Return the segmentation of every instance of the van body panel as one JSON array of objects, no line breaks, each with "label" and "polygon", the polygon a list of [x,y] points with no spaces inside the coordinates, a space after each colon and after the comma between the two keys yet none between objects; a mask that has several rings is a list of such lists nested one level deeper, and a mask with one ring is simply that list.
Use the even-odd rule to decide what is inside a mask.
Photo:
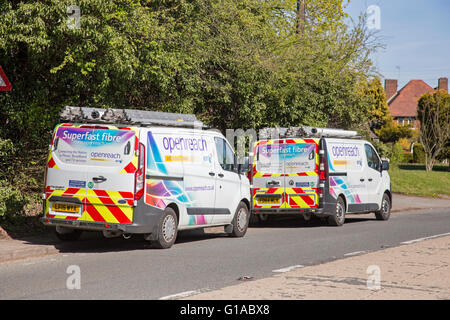
[{"label": "van body panel", "polygon": [[339,195],[344,195],[347,203],[347,210],[351,212],[365,211],[366,207],[365,205],[368,201],[366,186],[364,182],[366,171],[364,146],[362,141],[346,139],[331,139],[326,139],[327,143],[328,164],[329,178],[329,191],[332,197],[337,200]]}]

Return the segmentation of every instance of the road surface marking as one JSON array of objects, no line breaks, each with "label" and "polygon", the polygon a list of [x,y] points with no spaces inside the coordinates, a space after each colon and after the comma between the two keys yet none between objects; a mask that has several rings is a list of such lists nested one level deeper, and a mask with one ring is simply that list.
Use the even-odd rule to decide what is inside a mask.
[{"label": "road surface marking", "polygon": [[195,291],[187,291],[171,295],[165,296],[158,299],[161,300],[168,300],[182,298],[190,296],[201,292],[198,290]]},{"label": "road surface marking", "polygon": [[450,235],[450,231],[449,233],[440,234],[426,237],[416,239],[403,242],[400,243],[402,244],[410,244],[426,240],[440,237]]},{"label": "road surface marking", "polygon": [[349,256],[353,256],[361,254],[366,253],[366,251],[356,251],[354,252],[349,253],[343,255],[346,257]]},{"label": "road surface marking", "polygon": [[291,271],[295,269],[305,267],[302,265],[293,265],[295,266],[291,266],[279,269],[274,270],[271,272],[282,273]]}]

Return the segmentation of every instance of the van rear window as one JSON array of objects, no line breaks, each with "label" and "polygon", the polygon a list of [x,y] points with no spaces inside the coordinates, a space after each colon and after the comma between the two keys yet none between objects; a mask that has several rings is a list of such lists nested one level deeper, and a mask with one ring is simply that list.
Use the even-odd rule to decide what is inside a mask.
[{"label": "van rear window", "polygon": [[116,167],[129,163],[134,155],[135,132],[131,130],[103,129],[91,128],[66,127],[62,126],[58,128],[53,144],[53,155],[57,157],[60,161],[66,164]]},{"label": "van rear window", "polygon": [[295,143],[290,144],[264,144],[258,146],[257,154],[256,169],[258,172],[270,174],[284,174],[314,171],[316,162],[315,160],[316,154],[316,145],[308,143]]}]

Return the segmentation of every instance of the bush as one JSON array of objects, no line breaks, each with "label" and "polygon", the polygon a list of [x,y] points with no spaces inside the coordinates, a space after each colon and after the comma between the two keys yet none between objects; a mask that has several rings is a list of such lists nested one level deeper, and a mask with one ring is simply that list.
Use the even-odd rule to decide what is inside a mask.
[{"label": "bush", "polygon": [[403,162],[404,154],[402,145],[398,142],[397,142],[392,146],[391,150],[390,159],[391,163],[399,163]]},{"label": "bush", "polygon": [[0,222],[10,222],[14,220],[19,217],[24,216],[24,208],[28,201],[21,193],[20,191],[16,189],[11,186],[4,180],[0,180]]},{"label": "bush", "polygon": [[413,162],[416,163],[424,163],[425,161],[425,153],[423,147],[420,143],[415,143],[413,147]]},{"label": "bush", "polygon": [[413,154],[409,152],[403,154],[403,158],[402,162],[405,163],[412,163],[413,161]]}]

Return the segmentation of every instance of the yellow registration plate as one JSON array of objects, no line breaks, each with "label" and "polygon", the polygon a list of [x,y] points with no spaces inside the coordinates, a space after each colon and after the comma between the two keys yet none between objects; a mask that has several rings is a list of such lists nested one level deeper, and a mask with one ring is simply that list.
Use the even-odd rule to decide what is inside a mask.
[{"label": "yellow registration plate", "polygon": [[79,210],[80,206],[75,204],[65,203],[53,203],[52,206],[52,210],[54,211],[72,213],[79,213]]},{"label": "yellow registration plate", "polygon": [[258,203],[265,204],[278,204],[280,202],[280,198],[272,197],[258,197]]}]

